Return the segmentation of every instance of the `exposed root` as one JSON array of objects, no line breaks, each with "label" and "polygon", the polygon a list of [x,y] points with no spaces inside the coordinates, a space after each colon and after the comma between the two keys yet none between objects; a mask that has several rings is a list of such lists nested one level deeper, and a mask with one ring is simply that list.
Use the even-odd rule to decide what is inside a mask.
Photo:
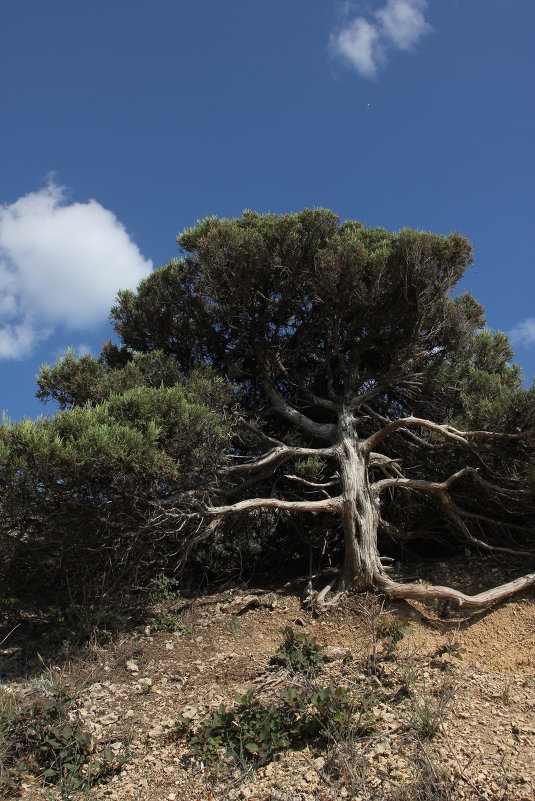
[{"label": "exposed root", "polygon": [[535,585],[535,573],[531,573],[524,576],[475,595],[471,596],[449,587],[443,586],[412,583],[407,584],[396,582],[384,575],[377,577],[377,588],[384,592],[393,599],[440,600],[452,601],[460,607],[476,608],[484,608]]},{"label": "exposed root", "polygon": [[[336,606],[345,593],[345,589],[341,588],[341,583],[340,576],[336,576],[319,592],[313,591],[307,593],[307,597],[304,601],[305,605],[314,612],[319,614],[328,610]],[[334,594],[328,601],[324,600],[333,588],[337,588]]]}]

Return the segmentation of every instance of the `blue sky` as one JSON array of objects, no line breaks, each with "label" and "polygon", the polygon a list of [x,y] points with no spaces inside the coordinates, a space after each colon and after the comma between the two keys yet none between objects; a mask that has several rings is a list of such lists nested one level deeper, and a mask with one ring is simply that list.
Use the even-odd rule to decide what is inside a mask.
[{"label": "blue sky", "polygon": [[118,288],[130,286],[177,254],[176,234],[207,215],[237,216],[243,209],[282,212],[323,205],[346,217],[395,230],[407,226],[443,233],[461,231],[473,242],[476,262],[463,283],[485,307],[490,328],[512,332],[516,355],[530,383],[535,371],[535,146],[535,4],[530,0],[382,0],[366,2],[259,0],[156,0],[98,0],[84,4],[70,0],[6,0],[0,11],[0,405],[14,419],[54,410],[36,401],[34,377],[41,363],[52,361],[69,346],[96,354],[112,332],[106,317]]}]

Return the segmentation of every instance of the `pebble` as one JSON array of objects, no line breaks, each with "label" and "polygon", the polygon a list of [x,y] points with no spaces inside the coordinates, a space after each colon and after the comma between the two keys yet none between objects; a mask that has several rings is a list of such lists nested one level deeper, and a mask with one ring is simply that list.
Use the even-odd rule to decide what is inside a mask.
[{"label": "pebble", "polygon": [[132,660],[128,660],[125,666],[127,670],[133,673],[139,672],[139,668],[136,662]]},{"label": "pebble", "polygon": [[105,726],[110,725],[118,721],[118,716],[115,712],[111,712],[98,719],[98,723]]}]

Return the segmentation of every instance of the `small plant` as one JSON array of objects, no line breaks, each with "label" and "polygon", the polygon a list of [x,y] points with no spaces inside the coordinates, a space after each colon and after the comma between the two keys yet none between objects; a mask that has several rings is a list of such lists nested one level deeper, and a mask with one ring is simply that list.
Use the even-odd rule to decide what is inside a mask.
[{"label": "small plant", "polygon": [[449,801],[453,798],[454,784],[445,769],[435,763],[424,751],[413,765],[413,775],[410,780],[392,788],[392,793],[390,797],[392,801]]},{"label": "small plant", "polygon": [[140,685],[140,689],[141,695],[148,695],[155,692],[157,688],[157,686],[158,685],[154,684],[145,683]]},{"label": "small plant", "polygon": [[446,654],[447,654],[459,660],[463,660],[463,654],[466,653],[466,649],[460,646],[460,645],[457,641],[457,637],[458,629],[456,629],[453,634],[450,643],[445,643],[438,649],[437,654],[440,658]]},{"label": "small plant", "polygon": [[101,759],[94,756],[95,743],[90,734],[83,729],[79,721],[70,721],[68,714],[70,700],[67,692],[63,690],[44,698],[40,698],[29,705],[19,706],[12,697],[9,701],[5,692],[1,693],[0,706],[0,792],[5,797],[17,794],[24,774],[32,774],[41,778],[45,783],[60,787],[63,795],[91,787],[94,783],[104,781],[118,769],[114,755],[107,751]]},{"label": "small plant", "polygon": [[[191,755],[208,765],[226,757],[236,764],[246,765],[252,763],[258,766],[268,763],[281,751],[296,743],[312,738],[328,738],[330,730],[345,731],[351,725],[356,705],[354,700],[346,688],[331,686],[309,690],[288,690],[279,704],[265,705],[254,698],[252,689],[243,695],[236,694],[237,707],[228,710],[223,704],[193,731],[190,720],[181,716],[176,731],[179,736],[185,734],[189,737]],[[360,715],[359,719],[364,726],[364,717]]]},{"label": "small plant", "polygon": [[399,642],[404,638],[407,629],[409,625],[409,620],[406,618],[395,618],[378,621],[376,630],[378,638],[386,642],[389,646],[393,646]]},{"label": "small plant", "polygon": [[232,635],[236,638],[241,632],[241,624],[239,619],[236,614],[232,614],[231,619],[229,623],[229,628]]},{"label": "small plant", "polygon": [[154,620],[151,624],[151,630],[155,632],[161,631],[172,632],[179,632],[182,634],[192,634],[192,624],[184,622],[181,616],[173,613],[165,613]]},{"label": "small plant", "polygon": [[180,596],[180,583],[178,579],[166,575],[163,572],[155,578],[153,578],[149,586],[149,599],[151,603],[158,603],[175,599]]},{"label": "small plant", "polygon": [[410,709],[408,719],[409,726],[423,739],[432,739],[439,732],[446,709],[455,694],[455,685],[450,679],[446,679],[436,692],[431,692],[427,686],[425,679],[420,677],[414,667],[406,664],[402,672],[402,680],[410,700]]},{"label": "small plant", "polygon": [[316,640],[306,633],[297,633],[288,625],[283,631],[284,639],[274,660],[278,663],[283,665],[295,672],[307,672],[314,673],[317,669],[324,661],[323,650]]}]

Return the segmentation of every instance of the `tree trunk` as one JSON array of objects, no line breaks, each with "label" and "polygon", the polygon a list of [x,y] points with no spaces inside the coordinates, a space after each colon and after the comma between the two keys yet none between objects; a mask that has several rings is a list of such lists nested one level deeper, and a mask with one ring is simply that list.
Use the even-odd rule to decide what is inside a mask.
[{"label": "tree trunk", "polygon": [[352,585],[361,590],[373,589],[383,572],[377,545],[377,536],[379,517],[379,507],[371,492],[368,481],[368,472],[367,457],[363,453],[354,425],[355,421],[352,415],[344,411],[339,416],[339,441],[337,447],[342,485],[341,502],[341,516],[344,535],[344,561],[339,581],[340,589],[345,589]]}]

